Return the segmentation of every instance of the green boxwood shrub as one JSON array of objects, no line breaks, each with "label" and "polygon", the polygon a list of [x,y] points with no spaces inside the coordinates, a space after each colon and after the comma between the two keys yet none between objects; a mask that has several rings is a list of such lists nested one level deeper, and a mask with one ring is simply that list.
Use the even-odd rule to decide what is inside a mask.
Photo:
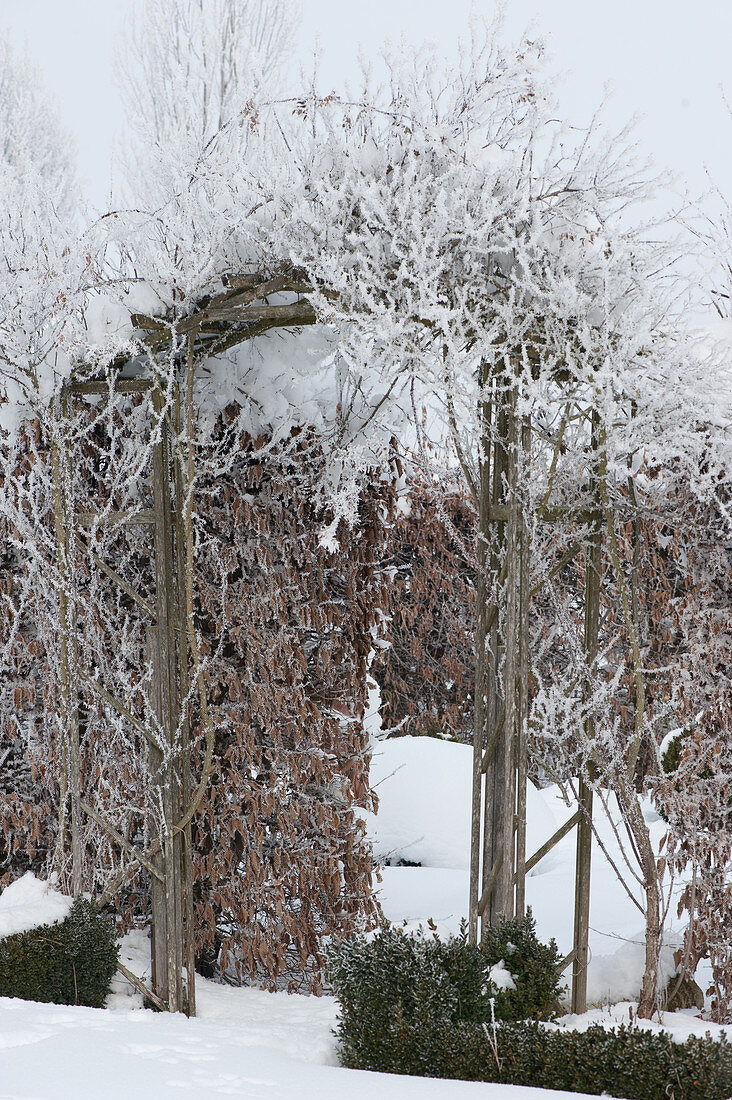
[{"label": "green boxwood shrub", "polygon": [[495,1018],[503,1020],[549,1020],[558,1010],[561,985],[561,978],[558,972],[559,955],[555,940],[546,945],[537,938],[530,908],[524,917],[511,920],[502,920],[499,925],[488,929],[481,944],[481,953],[490,968],[502,960],[513,977],[517,988],[496,991],[494,1004]]},{"label": "green boxwood shrub", "polygon": [[677,771],[680,763],[684,741],[689,735],[689,730],[682,730],[673,737],[669,742],[661,758],[661,764],[665,774],[671,774]]},{"label": "green boxwood shrub", "polygon": [[[681,1045],[667,1035],[634,1028],[605,1029],[596,1025],[583,1032],[558,1029],[532,1019],[511,1019],[511,1014],[551,1017],[558,991],[556,946],[539,944],[530,915],[522,920],[507,921],[490,935],[483,951],[469,944],[464,935],[441,942],[436,936],[412,935],[389,925],[370,940],[364,938],[338,943],[329,952],[329,978],[340,1003],[338,1033],[340,1062],[351,1068],[394,1073],[524,1085],[640,1100],[728,1100],[732,1095],[732,1044],[694,1036]],[[488,982],[489,969],[502,958],[515,978],[516,990],[496,991]]]},{"label": "green boxwood shrub", "polygon": [[25,932],[12,935],[0,940],[0,996],[21,998],[35,1001],[103,1007],[117,966],[118,952],[113,926],[107,917],[99,913],[91,903],[81,898],[75,901],[66,919],[55,924],[40,926]]},{"label": "green boxwood shrub", "polygon": [[358,1068],[413,1075],[513,1084],[639,1100],[727,1100],[732,1094],[732,1045],[725,1040],[694,1037],[676,1044],[666,1032],[654,1033],[636,1028],[605,1029],[596,1025],[583,1032],[553,1029],[535,1021],[499,1022],[495,1028],[462,1022],[421,1026],[400,1021],[392,1030],[392,1044],[379,1064],[357,1064],[342,1057],[343,1064]]},{"label": "green boxwood shrub", "polygon": [[[338,1035],[349,1065],[366,1061],[373,1065],[391,1048],[391,1028],[403,1023],[407,1026],[465,1022],[479,1025],[492,1019],[515,1019],[527,1017],[549,1019],[554,1013],[559,992],[558,955],[555,943],[544,945],[537,940],[531,913],[521,919],[504,922],[481,950],[467,942],[464,928],[460,936],[443,941],[435,935],[415,935],[388,925],[372,938],[343,941],[330,948],[327,973],[341,1005]],[[489,978],[491,967],[502,960],[515,978],[516,990],[495,989]]]}]

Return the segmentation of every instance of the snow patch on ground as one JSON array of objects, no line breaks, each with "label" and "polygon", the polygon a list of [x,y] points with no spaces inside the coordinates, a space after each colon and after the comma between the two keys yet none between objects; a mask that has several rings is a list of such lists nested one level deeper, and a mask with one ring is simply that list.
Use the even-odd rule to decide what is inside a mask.
[{"label": "snow patch on ground", "polygon": [[200,982],[200,1017],[194,1020],[150,1012],[115,1012],[75,1007],[62,1007],[0,998],[0,1100],[126,1100],[139,1097],[174,1100],[228,1097],[249,1100],[371,1100],[446,1100],[583,1100],[580,1095],[526,1088],[351,1071],[335,1066],[335,1044],[331,1033],[337,1010],[333,998],[318,998],[222,987],[204,981]]}]

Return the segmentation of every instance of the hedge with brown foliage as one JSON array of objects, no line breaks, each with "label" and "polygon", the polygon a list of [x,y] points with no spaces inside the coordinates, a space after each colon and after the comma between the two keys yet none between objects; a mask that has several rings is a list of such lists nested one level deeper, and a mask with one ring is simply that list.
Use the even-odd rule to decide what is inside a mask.
[{"label": "hedge with brown foliage", "polygon": [[[319,545],[319,534],[331,517],[313,498],[311,486],[323,463],[316,440],[292,438],[279,451],[239,434],[228,474],[202,487],[196,504],[200,520],[195,620],[203,641],[209,707],[216,729],[213,775],[194,822],[195,931],[199,961],[206,971],[278,985],[320,987],[323,937],[373,922],[370,849],[353,807],[370,805],[368,741],[362,726],[368,661],[383,604],[383,535],[391,502],[391,486],[380,481],[361,505],[353,527],[339,526],[340,552],[333,554]],[[13,764],[0,773],[0,884],[31,868],[41,875],[50,865],[57,842],[64,769],[58,734],[58,635],[53,597],[41,587],[21,593],[24,565],[21,537],[5,524],[0,583],[23,613],[12,616],[12,599],[0,606],[0,627],[10,643],[0,695],[0,761]],[[145,793],[149,764],[146,742],[79,679],[77,690],[80,720],[83,796],[135,846],[148,846],[154,827]],[[145,622],[136,605],[79,553],[74,560],[82,608],[77,627],[85,675],[116,696],[125,687],[126,704],[139,721],[150,721]],[[155,599],[150,534],[142,527],[107,526],[96,531],[95,550],[150,602]],[[103,456],[112,443],[102,426],[90,423],[73,472],[77,509],[91,509],[105,494]],[[125,854],[92,820],[84,818],[84,889],[98,894],[126,864]],[[149,912],[149,876],[139,869],[128,874],[116,897],[117,911],[128,925]],[[45,532],[48,575],[56,568],[49,499],[40,498],[37,507]],[[48,445],[37,435],[28,442],[27,484],[32,491],[33,468],[47,462]],[[202,743],[193,705],[193,775],[198,773]],[[120,398],[119,418],[131,415],[143,399]],[[56,860],[62,875],[69,870],[68,835]],[[139,499],[114,499],[115,507],[148,506],[143,492]],[[223,415],[235,421],[236,408]]]}]

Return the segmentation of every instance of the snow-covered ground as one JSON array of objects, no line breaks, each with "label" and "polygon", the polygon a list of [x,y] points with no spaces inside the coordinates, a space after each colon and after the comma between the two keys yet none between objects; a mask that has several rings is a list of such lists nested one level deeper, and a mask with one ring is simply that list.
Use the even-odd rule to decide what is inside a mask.
[{"label": "snow-covered ground", "polygon": [[[543,1100],[580,1095],[527,1088],[362,1073],[338,1068],[332,1029],[338,1012],[334,1000],[231,988],[200,979],[197,988],[199,1014],[195,1020],[143,1011],[139,995],[118,975],[107,1010],[61,1007],[0,998],[0,1100],[82,1100],[229,1096],[255,1100],[371,1100],[376,1093],[383,1100]],[[393,863],[382,871],[381,902],[386,917],[416,925],[432,917],[443,932],[456,931],[466,911],[471,752],[466,747],[430,738],[402,738],[378,742],[371,774],[381,800],[379,817],[367,816],[378,856]],[[581,1018],[565,1018],[570,1026],[626,1022],[632,1017],[642,969],[641,919],[601,852],[596,852],[593,869],[591,924],[590,997],[598,1006]],[[574,854],[571,834],[535,869],[528,884],[528,897],[542,938],[555,937],[562,952],[570,949]],[[37,921],[62,917],[69,903],[53,891],[43,894],[36,881],[27,876],[0,895],[0,935]],[[529,851],[533,851],[572,811],[555,787],[539,792],[529,789]],[[149,947],[143,932],[125,937],[121,960],[133,971],[147,978]],[[682,1039],[689,1033],[721,1032],[692,1013],[665,1014],[662,1025]],[[618,857],[618,841],[601,813],[597,821],[612,853]],[[649,807],[648,816],[658,840],[664,829]],[[395,866],[399,858],[421,866]]]}]

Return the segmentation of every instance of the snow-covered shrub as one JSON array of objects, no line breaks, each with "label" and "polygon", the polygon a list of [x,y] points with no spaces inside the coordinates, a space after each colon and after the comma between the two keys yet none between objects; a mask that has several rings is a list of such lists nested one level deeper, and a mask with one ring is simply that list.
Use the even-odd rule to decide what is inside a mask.
[{"label": "snow-covered shrub", "polygon": [[441,941],[435,936],[413,935],[401,929],[387,926],[371,939],[362,938],[342,941],[330,949],[328,959],[328,976],[341,1006],[338,1030],[341,1058],[344,1064],[357,1068],[373,1067],[391,1059],[395,1040],[402,1025],[452,1024],[462,1019],[477,1020],[490,1018],[486,967],[478,949],[461,938]]},{"label": "snow-covered shrub", "polygon": [[541,942],[536,935],[534,920],[530,908],[524,917],[501,921],[500,925],[487,929],[481,945],[481,952],[489,967],[489,977],[495,990],[495,1018],[503,1020],[548,1019],[555,1013],[561,985],[558,970],[559,956],[556,944],[553,938],[548,945]]},{"label": "snow-covered shrub", "polygon": [[[328,976],[341,1005],[338,1032],[344,1064],[362,1068],[382,1068],[379,1059],[392,1057],[395,1043],[399,1046],[402,1029],[444,1027],[467,1023],[482,1026],[494,1018],[515,1020],[527,1015],[546,1020],[553,1014],[559,989],[556,945],[542,945],[537,939],[530,913],[524,918],[505,922],[485,950],[468,943],[465,934],[442,941],[437,935],[412,934],[389,925],[371,939],[343,940],[330,950]],[[415,1068],[397,1072],[420,1072]],[[499,948],[504,952],[500,959],[496,953]]]},{"label": "snow-covered shrub", "polygon": [[117,966],[118,952],[114,929],[108,918],[85,899],[79,898],[74,903],[68,916],[61,922],[44,925],[0,939],[0,996],[13,997],[34,1001],[103,1007]]}]

